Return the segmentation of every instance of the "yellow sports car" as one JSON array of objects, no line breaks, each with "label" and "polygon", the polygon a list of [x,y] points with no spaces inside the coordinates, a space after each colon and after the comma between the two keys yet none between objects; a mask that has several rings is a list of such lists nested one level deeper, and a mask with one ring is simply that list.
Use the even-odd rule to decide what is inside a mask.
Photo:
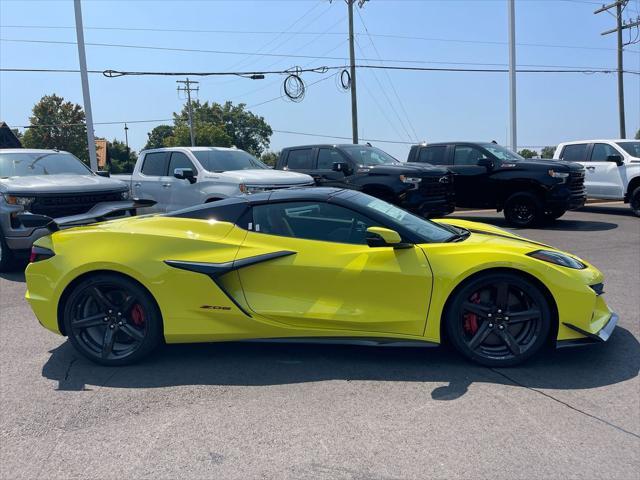
[{"label": "yellow sports car", "polygon": [[[35,242],[27,272],[27,298],[40,322],[46,329],[68,336],[73,345],[90,360],[107,365],[122,365],[141,359],[162,343],[210,342],[248,340],[352,343],[391,346],[430,346],[446,340],[465,356],[487,366],[506,366],[520,363],[548,345],[573,345],[607,340],[618,320],[603,301],[603,275],[582,259],[491,226],[457,219],[429,221],[357,191],[326,188],[280,190],[224,200],[165,215],[135,217],[53,232]],[[31,217],[31,225],[49,220]]]}]

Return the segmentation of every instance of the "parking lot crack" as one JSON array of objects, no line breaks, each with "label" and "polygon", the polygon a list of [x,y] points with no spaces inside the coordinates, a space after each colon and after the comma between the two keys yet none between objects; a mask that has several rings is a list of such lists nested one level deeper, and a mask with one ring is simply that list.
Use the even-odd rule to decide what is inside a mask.
[{"label": "parking lot crack", "polygon": [[516,385],[527,389],[544,396],[549,399],[564,406],[581,414],[596,420],[605,424],[621,432],[634,437],[640,440],[640,435],[625,429],[604,419],[580,409],[543,391],[526,385],[520,382],[506,374],[494,368],[490,368],[490,370],[506,379]]},{"label": "parking lot crack", "polygon": [[64,377],[64,379],[66,382],[69,378],[71,369],[73,365],[77,360],[77,358],[75,357],[69,362],[69,366],[68,364]]}]

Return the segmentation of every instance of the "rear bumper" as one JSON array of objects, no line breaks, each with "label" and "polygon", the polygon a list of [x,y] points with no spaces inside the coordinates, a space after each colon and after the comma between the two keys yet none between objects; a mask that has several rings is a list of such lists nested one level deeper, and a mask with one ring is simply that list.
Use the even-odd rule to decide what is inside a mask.
[{"label": "rear bumper", "polygon": [[612,313],[604,326],[598,331],[594,333],[589,332],[569,323],[563,322],[563,325],[585,336],[582,338],[563,340],[558,340],[555,347],[560,348],[574,346],[589,345],[587,344],[602,343],[608,341],[618,322],[619,318],[616,313]]}]

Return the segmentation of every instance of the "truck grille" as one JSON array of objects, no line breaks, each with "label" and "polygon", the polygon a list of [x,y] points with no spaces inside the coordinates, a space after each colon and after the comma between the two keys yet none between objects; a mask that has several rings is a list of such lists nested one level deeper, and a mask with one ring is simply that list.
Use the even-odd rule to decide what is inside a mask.
[{"label": "truck grille", "polygon": [[56,218],[85,213],[98,203],[122,200],[121,192],[104,192],[106,193],[82,194],[78,194],[43,196],[35,196],[35,199],[30,208],[30,213],[46,215],[52,218]]},{"label": "truck grille", "polygon": [[446,174],[448,175],[438,176],[422,177],[420,184],[420,190],[423,195],[430,197],[429,200],[434,200],[439,198],[445,201],[450,197],[454,195],[453,174]]},{"label": "truck grille", "polygon": [[568,186],[572,197],[581,197],[586,195],[586,190],[584,185],[585,175],[584,170],[576,172],[571,172],[569,177]]}]

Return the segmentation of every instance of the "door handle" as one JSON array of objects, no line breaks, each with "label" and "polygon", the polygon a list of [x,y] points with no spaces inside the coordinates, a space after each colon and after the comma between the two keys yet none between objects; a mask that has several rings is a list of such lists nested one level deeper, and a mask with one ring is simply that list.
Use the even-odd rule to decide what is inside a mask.
[{"label": "door handle", "polygon": [[171,183],[166,183],[162,184],[163,189],[164,188],[168,188],[171,187]]},{"label": "door handle", "polygon": [[134,183],[134,187],[141,187],[141,183]]},{"label": "door handle", "polygon": [[594,171],[595,169],[595,167],[593,166],[589,166],[585,168],[590,171]]}]

